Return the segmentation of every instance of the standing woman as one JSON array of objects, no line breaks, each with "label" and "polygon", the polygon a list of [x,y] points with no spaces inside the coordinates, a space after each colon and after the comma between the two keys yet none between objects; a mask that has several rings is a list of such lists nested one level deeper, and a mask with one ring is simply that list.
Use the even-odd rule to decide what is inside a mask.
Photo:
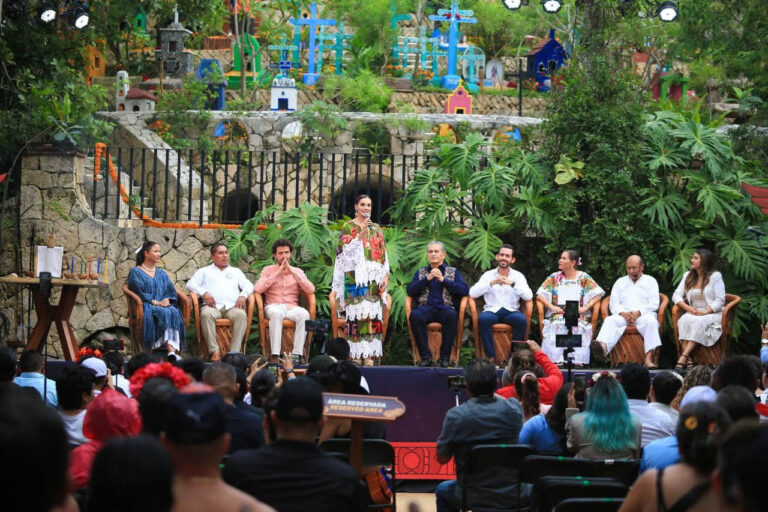
[{"label": "standing woman", "polygon": [[564,250],[561,255],[558,264],[559,271],[552,274],[548,277],[536,292],[537,298],[543,302],[546,308],[543,331],[542,349],[551,360],[557,363],[562,363],[564,349],[556,347],[556,334],[567,334],[568,329],[565,325],[564,310],[566,300],[579,300],[579,315],[578,326],[573,328],[573,334],[582,334],[582,346],[575,348],[573,355],[573,362],[578,365],[587,365],[589,361],[590,345],[593,335],[591,321],[592,308],[596,302],[600,301],[605,292],[586,272],[579,271],[577,267],[581,264],[581,259],[577,250]]},{"label": "standing woman", "polygon": [[341,228],[333,276],[332,289],[336,294],[339,311],[346,311],[347,331],[347,340],[350,346],[350,357],[354,360],[363,358],[365,366],[373,366],[373,359],[382,356],[383,313],[390,268],[386,251],[385,242],[381,227],[370,220],[372,204],[371,198],[363,193],[355,199],[355,217],[346,222]]},{"label": "standing woman", "polygon": [[686,312],[678,319],[678,331],[680,341],[683,351],[674,369],[683,369],[693,365],[692,354],[699,344],[708,347],[714,345],[719,339],[722,333],[721,315],[725,302],[725,289],[722,276],[715,268],[713,253],[706,249],[698,249],[691,258],[691,270],[686,272],[673,295],[673,303]]},{"label": "standing woman", "polygon": [[169,354],[184,350],[185,340],[185,328],[183,318],[177,306],[177,291],[166,273],[155,265],[161,260],[160,246],[155,242],[147,241],[140,248],[137,254],[135,267],[130,270],[127,282],[130,289],[140,297],[143,303],[143,320],[142,343],[144,351],[160,348],[166,348]]}]

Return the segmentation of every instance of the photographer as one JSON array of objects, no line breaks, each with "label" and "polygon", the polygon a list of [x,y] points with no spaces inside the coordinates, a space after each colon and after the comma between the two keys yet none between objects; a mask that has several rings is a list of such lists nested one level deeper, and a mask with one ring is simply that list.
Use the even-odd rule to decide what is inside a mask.
[{"label": "photographer", "polygon": [[[472,446],[483,444],[516,444],[523,424],[523,415],[521,406],[517,399],[505,399],[494,394],[497,382],[495,364],[486,359],[478,359],[469,363],[464,369],[467,395],[471,398],[462,405],[452,408],[446,415],[436,449],[438,463],[445,464],[455,457],[457,477],[461,478],[465,455]],[[461,492],[457,479],[441,483],[436,490],[437,512],[458,511]],[[489,481],[485,488],[498,490],[499,494],[513,492],[515,484]]]}]

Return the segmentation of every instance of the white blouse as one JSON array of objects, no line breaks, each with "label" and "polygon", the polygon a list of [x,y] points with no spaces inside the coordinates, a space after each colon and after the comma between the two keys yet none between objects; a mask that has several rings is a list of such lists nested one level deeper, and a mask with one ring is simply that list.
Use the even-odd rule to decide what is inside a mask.
[{"label": "white blouse", "polygon": [[[704,289],[704,296],[710,308],[715,313],[722,311],[725,303],[725,288],[721,273],[716,271],[710,275],[710,279]],[[672,297],[673,305],[685,300],[689,304],[686,296],[685,285],[685,280],[690,272],[686,272],[676,289]]]}]

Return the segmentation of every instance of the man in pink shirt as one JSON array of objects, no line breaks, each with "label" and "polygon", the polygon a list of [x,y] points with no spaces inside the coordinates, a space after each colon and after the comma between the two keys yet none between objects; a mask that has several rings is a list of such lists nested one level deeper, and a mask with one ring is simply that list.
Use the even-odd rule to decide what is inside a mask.
[{"label": "man in pink shirt", "polygon": [[276,263],[265,267],[254,287],[255,293],[265,294],[265,315],[269,320],[269,330],[271,349],[271,360],[276,363],[281,352],[282,338],[282,325],[283,319],[294,321],[296,325],[294,336],[293,354],[299,357],[300,361],[304,363],[303,352],[306,335],[305,323],[310,317],[309,312],[298,305],[299,290],[307,294],[314,294],[315,286],[307,278],[302,270],[289,264],[293,249],[292,243],[286,239],[279,239],[273,244],[272,251]]}]

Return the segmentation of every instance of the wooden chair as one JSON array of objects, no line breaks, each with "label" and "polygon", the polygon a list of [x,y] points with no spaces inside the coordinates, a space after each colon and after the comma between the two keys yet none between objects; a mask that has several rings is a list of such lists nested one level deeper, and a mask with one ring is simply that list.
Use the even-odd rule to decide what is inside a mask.
[{"label": "wooden chair", "polygon": [[[510,325],[503,323],[497,323],[492,325],[491,329],[495,346],[496,360],[499,363],[506,362],[511,354],[512,345],[511,343],[513,331]],[[484,301],[482,298],[474,299],[470,297],[469,302],[470,313],[472,318],[475,343],[476,358],[486,358],[485,349],[479,334],[478,310],[482,311]],[[526,324],[525,341],[529,336],[533,307],[533,300],[526,301],[521,299],[519,309],[526,317]]]},{"label": "wooden chair", "polygon": [[[143,319],[144,315],[143,308],[143,303],[139,296],[130,290],[127,284],[122,287],[127,302],[129,325],[131,339],[134,355],[142,352]],[[178,306],[183,318],[185,330],[189,324],[190,312],[191,305],[187,296],[182,292],[176,290],[178,302]]]},{"label": "wooden chair", "polygon": [[[541,340],[543,343],[543,333],[545,313],[545,306],[543,302],[537,297],[536,302],[538,313],[539,325]],[[593,339],[597,334],[597,324],[600,308],[600,302],[602,301],[597,301],[592,309],[592,313],[591,322],[593,334]]]},{"label": "wooden chair", "polygon": [[[643,338],[634,325],[628,325],[617,343],[609,354],[611,366],[615,367],[623,365],[630,362],[641,364],[645,363],[645,355]],[[659,294],[660,302],[657,316],[660,336],[663,330],[665,312],[669,304],[669,298],[661,293]],[[610,315],[609,309],[610,303],[610,295],[606,295],[601,302],[601,313],[603,321]],[[659,351],[657,347],[653,356],[654,364],[658,365]]]},{"label": "wooden chair", "polygon": [[[735,309],[737,305],[741,300],[740,296],[730,294],[726,294],[725,299],[725,304],[722,314],[721,324],[723,329],[721,336],[717,342],[711,347],[698,346],[691,355],[691,359],[696,361],[696,364],[702,364],[712,366],[717,366],[722,360],[726,354],[728,342],[730,341],[735,313]],[[677,348],[678,358],[682,352],[682,346],[679,337],[678,326],[678,322],[684,311],[676,305],[672,306],[672,320],[674,331],[674,336]]]},{"label": "wooden chair", "polygon": [[[215,321],[216,337],[216,341],[219,348],[219,352],[222,356],[229,352],[232,339],[232,331],[233,325],[232,321],[226,318],[220,318]],[[200,357],[205,359],[210,355],[207,342],[203,338],[201,328],[199,296],[194,292],[190,291],[191,301],[194,309],[195,319],[196,335]],[[250,333],[255,302],[255,298],[253,292],[248,296],[246,309],[247,317],[246,329],[241,349],[242,353],[246,353],[247,341],[249,337]]]},{"label": "wooden chair", "polygon": [[[452,364],[458,365],[459,361],[465,314],[469,300],[469,296],[463,296],[460,302],[458,314],[458,324],[456,338],[451,351],[450,360]],[[427,323],[428,345],[433,361],[438,361],[442,342],[442,324],[435,322]],[[405,314],[408,325],[409,333],[411,341],[414,365],[418,365],[421,361],[421,358],[416,341],[411,328],[410,320],[413,298],[408,295],[405,300]]]},{"label": "wooden chair", "polygon": [[[336,337],[347,338],[347,327],[345,314],[337,309],[336,293],[332,291],[329,296],[331,323],[331,332],[328,337]],[[386,336],[392,303],[392,296],[386,292],[386,305],[383,312],[382,325],[382,346]]]},{"label": "wooden chair", "polygon": [[[262,294],[254,294],[258,313],[258,318],[260,338],[262,353],[265,357],[271,355],[271,350],[269,336],[269,320],[264,313],[264,298]],[[292,353],[294,342],[294,337],[296,325],[292,320],[284,319],[282,329],[282,340],[281,353]],[[299,304],[307,309],[311,320],[316,319],[316,299],[314,293],[310,294],[306,294],[300,290],[300,299]],[[313,333],[307,332],[303,352],[304,358],[308,360],[309,356],[309,350]]]}]

